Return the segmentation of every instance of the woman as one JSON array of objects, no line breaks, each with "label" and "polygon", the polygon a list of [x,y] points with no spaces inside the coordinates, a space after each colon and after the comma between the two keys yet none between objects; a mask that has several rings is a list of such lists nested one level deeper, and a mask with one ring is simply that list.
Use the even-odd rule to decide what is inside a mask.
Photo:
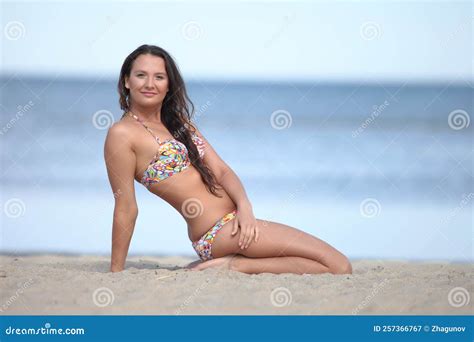
[{"label": "woman", "polygon": [[189,237],[200,260],[189,264],[188,269],[197,270],[224,265],[230,269],[246,273],[326,273],[341,274],[352,273],[351,264],[345,256],[330,245],[311,235],[283,224],[256,219],[242,184],[236,174],[220,157],[191,120],[194,108],[188,97],[182,77],[172,57],[163,49],[153,45],[142,45],[130,54],[123,63],[118,84],[121,107],[125,112],[121,119],[109,129],[105,143],[104,154],[108,175],[115,198],[112,241],[111,272],[123,270],[138,212],[134,188],[134,180],[144,185],[149,191],[165,200],[181,214],[187,223]]}]

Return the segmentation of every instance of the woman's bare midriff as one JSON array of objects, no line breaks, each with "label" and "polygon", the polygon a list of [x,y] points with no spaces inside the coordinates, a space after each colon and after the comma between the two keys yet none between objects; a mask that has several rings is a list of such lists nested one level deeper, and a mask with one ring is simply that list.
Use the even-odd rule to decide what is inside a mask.
[{"label": "woman's bare midriff", "polygon": [[215,196],[209,192],[201,178],[200,174],[194,166],[190,165],[187,169],[164,180],[158,183],[152,184],[148,187],[149,191],[163,199],[176,209],[183,217],[187,223],[188,227],[188,236],[191,241],[199,240],[215,223],[225,215],[236,209],[235,205],[224,189],[218,189],[217,191],[221,198]]}]

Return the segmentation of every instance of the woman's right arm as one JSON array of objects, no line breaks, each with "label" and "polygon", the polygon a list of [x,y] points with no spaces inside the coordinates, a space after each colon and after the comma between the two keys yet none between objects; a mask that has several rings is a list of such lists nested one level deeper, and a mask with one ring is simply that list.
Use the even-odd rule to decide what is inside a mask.
[{"label": "woman's right arm", "polygon": [[104,149],[104,155],[108,176],[112,189],[115,200],[115,204],[113,216],[112,239],[111,265],[110,272],[118,272],[124,269],[125,263],[138,214],[138,208],[135,197],[134,176],[136,161],[136,157],[131,145],[128,132],[122,127],[118,125],[114,125],[109,130],[106,139]]}]

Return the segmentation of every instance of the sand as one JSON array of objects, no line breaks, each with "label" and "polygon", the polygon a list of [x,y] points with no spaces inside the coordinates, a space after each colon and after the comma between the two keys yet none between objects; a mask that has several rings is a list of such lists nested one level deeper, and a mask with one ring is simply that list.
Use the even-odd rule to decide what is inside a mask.
[{"label": "sand", "polygon": [[465,263],[433,262],[415,262],[399,260],[353,260],[353,275],[322,274],[318,275],[268,274],[251,275],[223,269],[209,269],[202,271],[192,271],[181,268],[194,259],[179,257],[128,256],[126,270],[116,273],[109,273],[109,258],[105,256],[27,255],[1,255],[0,260],[0,314],[5,315],[41,314],[94,315],[108,314],[115,315],[208,315],[213,314],[236,315],[284,314],[295,315],[413,315],[417,314],[456,315],[472,314],[473,265]]}]

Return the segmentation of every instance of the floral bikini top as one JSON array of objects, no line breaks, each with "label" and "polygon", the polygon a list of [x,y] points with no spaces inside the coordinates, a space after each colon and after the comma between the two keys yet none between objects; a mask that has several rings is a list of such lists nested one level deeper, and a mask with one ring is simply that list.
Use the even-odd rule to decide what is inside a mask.
[{"label": "floral bikini top", "polygon": [[[186,146],[181,142],[173,138],[167,139],[162,142],[160,140],[149,127],[144,124],[142,120],[138,118],[135,114],[128,112],[130,117],[132,117],[142,124],[151,134],[155,139],[159,145],[158,150],[145,171],[140,181],[141,184],[148,188],[151,184],[158,183],[171,176],[187,169],[191,164]],[[205,144],[203,140],[192,131],[192,139],[197,148],[201,158],[204,156]]]}]

